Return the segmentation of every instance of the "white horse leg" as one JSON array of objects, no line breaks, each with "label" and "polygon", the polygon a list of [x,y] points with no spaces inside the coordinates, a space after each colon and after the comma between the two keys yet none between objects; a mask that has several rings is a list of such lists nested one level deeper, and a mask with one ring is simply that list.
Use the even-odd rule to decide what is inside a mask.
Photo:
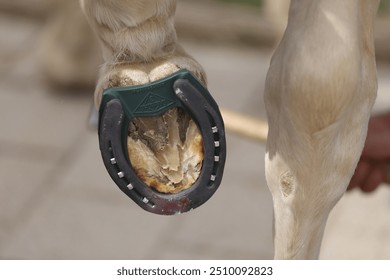
[{"label": "white horse leg", "polygon": [[356,166],[364,144],[370,112],[376,96],[377,83],[373,36],[374,20],[380,1],[352,0],[292,0],[290,6],[288,26],[283,38],[273,57],[267,78],[265,100],[269,122],[269,132],[266,156],[266,178],[273,197],[274,205],[274,242],[276,259],[313,259],[318,258],[323,233],[329,213],[342,196],[346,189]]},{"label": "white horse leg", "polygon": [[102,92],[105,88],[116,86],[125,86],[141,84],[156,80],[173,73],[181,68],[185,68],[191,71],[206,83],[205,75],[201,66],[188,55],[184,51],[177,42],[176,32],[174,25],[174,16],[176,8],[176,0],[112,0],[108,1],[102,0],[80,0],[82,8],[90,23],[100,39],[105,63],[95,93],[95,101],[98,106]]},{"label": "white horse leg", "polygon": [[[95,92],[95,104],[99,106],[104,89],[112,87],[129,86],[149,83],[165,77],[184,68],[192,72],[201,81],[206,85],[206,78],[201,66],[182,49],[178,43],[174,26],[174,16],[176,8],[176,0],[80,0],[83,10],[101,42],[105,62],[100,75]],[[129,156],[136,173],[148,185],[163,193],[176,193],[191,186],[199,176],[203,158],[202,141],[200,133],[194,121],[190,120],[189,115],[178,109],[172,109],[160,117],[137,118],[130,127],[128,140]]]}]

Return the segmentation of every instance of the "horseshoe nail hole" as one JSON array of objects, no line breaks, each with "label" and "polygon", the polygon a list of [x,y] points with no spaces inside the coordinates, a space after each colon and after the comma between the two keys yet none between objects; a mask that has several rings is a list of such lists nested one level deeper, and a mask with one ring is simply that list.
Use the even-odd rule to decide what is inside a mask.
[{"label": "horseshoe nail hole", "polygon": [[122,177],[123,179],[125,175],[124,172],[120,171],[122,172],[119,172],[117,173],[118,177],[122,179]]}]

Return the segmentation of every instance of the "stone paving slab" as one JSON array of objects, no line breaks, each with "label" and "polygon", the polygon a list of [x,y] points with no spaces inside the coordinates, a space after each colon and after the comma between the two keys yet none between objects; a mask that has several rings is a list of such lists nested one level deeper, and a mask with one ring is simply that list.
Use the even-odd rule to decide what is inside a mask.
[{"label": "stone paving slab", "polygon": [[323,243],[323,249],[321,254],[321,258],[326,259],[390,259],[390,187],[384,186],[370,196],[356,191],[346,195],[336,207],[331,214],[326,231]]},{"label": "stone paving slab", "polygon": [[7,211],[0,211],[0,224],[5,225],[12,223],[17,216],[23,206],[35,192],[39,191],[39,184],[50,170],[51,166],[46,162],[33,160],[20,157],[16,158],[14,157],[2,156],[0,160],[0,193],[2,194],[0,197],[0,204],[2,209]]}]

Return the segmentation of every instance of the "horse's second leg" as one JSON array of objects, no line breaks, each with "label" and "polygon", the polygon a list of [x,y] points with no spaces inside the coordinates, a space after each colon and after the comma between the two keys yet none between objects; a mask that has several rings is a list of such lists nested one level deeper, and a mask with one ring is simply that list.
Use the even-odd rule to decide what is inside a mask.
[{"label": "horse's second leg", "polygon": [[273,197],[275,221],[275,258],[290,259],[310,259],[318,257],[323,233],[329,213],[346,190],[362,151],[366,134],[370,111],[375,99],[377,86],[373,36],[373,24],[379,1],[349,1],[325,0],[313,1],[291,0],[288,27],[282,40],[273,57],[267,78],[265,100],[269,122],[269,130],[266,159],[266,178]]}]

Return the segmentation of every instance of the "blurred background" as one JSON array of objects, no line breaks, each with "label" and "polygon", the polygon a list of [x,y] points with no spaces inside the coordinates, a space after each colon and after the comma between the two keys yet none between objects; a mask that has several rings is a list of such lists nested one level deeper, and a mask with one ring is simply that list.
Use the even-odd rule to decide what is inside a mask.
[{"label": "blurred background", "polygon": [[[222,185],[214,197],[206,204],[190,213],[172,217],[156,216],[143,211],[124,195],[112,182],[101,161],[96,132],[88,127],[94,83],[101,60],[98,46],[79,9],[77,1],[43,0],[0,0],[0,259],[271,259],[273,255],[272,234],[272,202],[264,178],[264,145],[232,134],[227,135],[229,152]],[[177,29],[181,43],[204,67],[208,75],[209,88],[220,106],[261,119],[266,119],[262,99],[265,76],[273,50],[284,29],[288,1],[230,0],[179,0],[177,15]],[[390,187],[382,186],[373,194],[367,195],[356,191],[346,194],[330,216],[324,239],[321,259],[390,259]],[[379,75],[379,94],[374,113],[390,109],[390,1],[383,1],[377,21],[376,43]]]}]

